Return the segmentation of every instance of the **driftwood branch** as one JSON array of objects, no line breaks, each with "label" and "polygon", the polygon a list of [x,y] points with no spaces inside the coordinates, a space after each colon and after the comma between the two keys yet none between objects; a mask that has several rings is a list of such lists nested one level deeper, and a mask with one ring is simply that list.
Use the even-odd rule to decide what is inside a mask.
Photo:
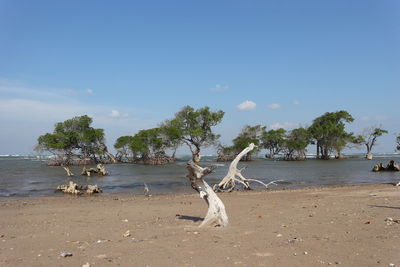
[{"label": "driftwood branch", "polygon": [[188,175],[186,176],[190,179],[192,188],[198,192],[201,198],[203,198],[208,206],[208,210],[206,216],[202,222],[199,227],[210,226],[220,226],[225,227],[229,225],[228,217],[226,213],[224,204],[209,185],[205,182],[203,178],[214,170],[209,167],[205,168],[201,167],[190,160],[187,165]]},{"label": "driftwood branch", "polygon": [[88,169],[84,166],[81,173],[83,175],[85,175],[89,177],[93,175],[100,175],[104,176],[109,174],[108,173],[104,165],[103,164],[99,164],[95,167],[97,168],[90,168]]},{"label": "driftwood branch", "polygon": [[214,185],[214,191],[218,192],[222,191],[226,191],[230,192],[234,189],[237,183],[242,184],[245,189],[250,189],[250,182],[256,182],[261,184],[267,188],[272,184],[277,185],[274,183],[282,180],[277,180],[267,183],[267,184],[261,181],[254,179],[249,179],[244,177],[241,172],[246,168],[238,169],[237,165],[241,159],[243,157],[249,152],[253,150],[256,146],[252,143],[250,145],[241,151],[231,163],[227,174],[221,181],[219,184]]},{"label": "driftwood branch", "polygon": [[69,166],[63,166],[63,167],[67,174],[67,176],[72,177],[70,176],[74,176],[74,175],[70,169]]},{"label": "driftwood branch", "polygon": [[146,197],[150,197],[151,195],[150,194],[150,190],[146,183],[144,183],[144,188],[143,192]]}]

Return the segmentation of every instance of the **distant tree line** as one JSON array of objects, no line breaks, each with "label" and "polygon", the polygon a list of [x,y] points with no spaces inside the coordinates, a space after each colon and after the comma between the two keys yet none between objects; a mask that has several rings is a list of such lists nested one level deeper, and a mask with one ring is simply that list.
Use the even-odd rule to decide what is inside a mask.
[{"label": "distant tree line", "polygon": [[[347,146],[356,145],[356,146],[363,145],[367,146],[367,157],[371,158],[372,147],[376,144],[377,137],[389,132],[380,128],[372,128],[365,130],[363,134],[357,136],[352,133],[345,130],[346,123],[350,123],[355,120],[348,112],[343,110],[335,112],[328,112],[314,119],[312,125],[306,128],[301,127],[288,131],[282,128],[267,131],[265,126],[258,125],[254,126],[245,126],[236,138],[232,142],[233,146],[220,146],[218,150],[218,160],[224,161],[233,159],[242,149],[252,143],[256,144],[259,149],[265,149],[269,152],[266,155],[267,158],[272,158],[279,154],[282,155],[284,160],[304,160],[306,157],[306,149],[308,145],[312,144],[316,146],[316,157],[319,159],[330,159],[333,154],[337,158],[341,158],[343,149]],[[252,155],[250,154],[242,160],[251,160]]]},{"label": "distant tree line", "polygon": [[[212,127],[220,123],[225,113],[221,110],[212,112],[209,107],[204,107],[196,110],[192,107],[186,106],[176,113],[174,117],[161,123],[159,127],[147,130],[142,130],[132,136],[123,136],[118,138],[114,146],[117,150],[117,157],[120,161],[135,162],[141,162],[158,165],[167,163],[175,160],[175,152],[180,145],[187,145],[192,154],[192,158],[194,162],[199,162],[201,149],[208,146],[217,145],[217,141],[220,136],[212,132]],[[171,152],[171,155],[167,155],[167,151]]]},{"label": "distant tree line", "polygon": [[[320,159],[329,159],[333,155],[339,159],[345,147],[365,145],[367,149],[367,158],[371,156],[372,149],[376,144],[377,138],[389,132],[378,127],[373,127],[358,135],[346,131],[345,126],[355,120],[347,111],[328,112],[314,119],[310,127],[301,127],[288,131],[282,128],[267,130],[266,126],[259,125],[251,126],[247,124],[233,141],[231,146],[223,146],[218,141],[220,136],[213,131],[213,127],[221,123],[224,114],[222,110],[212,111],[208,106],[197,109],[186,105],[171,118],[161,123],[155,128],[141,130],[133,135],[119,137],[115,142],[114,147],[117,151],[115,157],[109,152],[105,143],[104,130],[91,127],[92,119],[86,115],[72,118],[63,122],[56,123],[53,133],[49,133],[39,136],[37,150],[51,152],[54,156],[54,161],[56,165],[68,166],[74,164],[83,164],[103,162],[141,162],[147,164],[160,165],[175,161],[175,154],[179,146],[185,145],[191,150],[193,162],[199,162],[201,158],[201,149],[208,146],[214,146],[218,148],[218,161],[231,160],[252,142],[258,147],[241,160],[250,161],[254,155],[263,149],[267,151],[266,158],[273,158],[279,155],[285,160],[304,160],[306,156],[306,147],[311,144],[316,145],[316,157]],[[400,135],[396,139],[398,151],[400,149]]]}]

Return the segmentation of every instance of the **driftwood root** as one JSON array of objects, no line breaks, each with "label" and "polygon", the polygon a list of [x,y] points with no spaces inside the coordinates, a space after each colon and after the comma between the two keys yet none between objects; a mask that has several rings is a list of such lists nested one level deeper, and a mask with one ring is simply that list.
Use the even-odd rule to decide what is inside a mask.
[{"label": "driftwood root", "polygon": [[250,182],[255,182],[260,184],[267,188],[271,185],[276,185],[276,182],[283,180],[277,180],[267,183],[261,181],[256,179],[250,179],[246,178],[242,175],[242,171],[246,168],[238,169],[237,165],[241,159],[243,157],[249,152],[253,150],[256,146],[252,143],[250,145],[241,151],[231,163],[227,174],[221,181],[219,184],[214,185],[213,190],[216,192],[230,192],[235,189],[237,183],[241,184],[246,189],[251,190]]},{"label": "driftwood root", "polygon": [[229,222],[225,207],[222,201],[208,184],[203,179],[205,176],[213,171],[213,168],[209,167],[205,168],[199,166],[192,161],[187,164],[188,173],[187,177],[190,179],[192,188],[198,192],[201,198],[203,198],[208,206],[208,210],[206,216],[202,222],[199,227],[212,226],[218,226],[225,227],[229,225]]}]

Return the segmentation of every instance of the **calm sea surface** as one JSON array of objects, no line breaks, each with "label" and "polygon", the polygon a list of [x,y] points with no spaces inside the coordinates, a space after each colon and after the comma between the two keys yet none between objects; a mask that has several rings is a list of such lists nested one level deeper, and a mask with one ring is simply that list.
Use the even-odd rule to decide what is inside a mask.
[{"label": "calm sea surface", "polygon": [[[92,177],[88,178],[80,175],[81,167],[76,166],[72,167],[75,177],[67,177],[64,170],[60,167],[47,166],[45,162],[26,159],[19,159],[1,158],[0,163],[0,199],[4,199],[39,196],[45,196],[57,194],[54,189],[61,184],[67,184],[70,180],[83,184],[97,184],[102,188],[104,193],[116,193],[120,192],[138,194],[143,194],[143,183],[147,184],[152,194],[169,193],[184,193],[193,192],[186,177],[186,161],[179,161],[173,164],[165,166],[148,166],[137,164],[115,164],[105,165],[111,175],[103,177]],[[375,173],[371,171],[374,164],[382,162],[386,165],[391,159],[399,162],[400,157],[392,157],[376,157],[371,161],[360,158],[352,158],[340,160],[330,160],[326,161],[310,159],[302,162],[292,162],[258,159],[252,162],[240,163],[240,167],[248,166],[243,172],[245,177],[258,179],[265,182],[276,180],[284,180],[277,185],[270,188],[286,188],[327,185],[349,185],[383,183],[392,183],[400,180],[400,172],[391,172]],[[216,165],[217,169],[205,179],[212,184],[219,182],[227,172],[229,163],[221,163],[208,159],[201,163],[201,165]],[[254,188],[258,188],[258,184],[254,183]]]}]

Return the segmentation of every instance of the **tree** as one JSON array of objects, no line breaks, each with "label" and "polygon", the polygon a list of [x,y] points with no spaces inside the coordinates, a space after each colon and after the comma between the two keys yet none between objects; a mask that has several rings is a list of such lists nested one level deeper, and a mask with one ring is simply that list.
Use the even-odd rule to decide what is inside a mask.
[{"label": "tree", "polygon": [[182,142],[181,137],[181,129],[176,125],[169,123],[165,123],[167,124],[161,124],[160,129],[161,138],[162,138],[166,148],[171,149],[173,152],[171,158],[175,158],[176,151],[179,146],[180,146]]},{"label": "tree", "polygon": [[356,142],[365,145],[367,149],[366,158],[368,159],[372,159],[372,155],[371,152],[374,145],[376,145],[377,138],[383,135],[383,134],[387,134],[389,132],[387,130],[376,127],[372,127],[370,128],[364,129],[363,134],[358,136],[356,139]]},{"label": "tree", "polygon": [[266,128],[265,126],[257,125],[254,126],[246,125],[235,139],[233,139],[233,146],[220,146],[218,152],[218,161],[233,160],[241,151],[247,147],[252,143],[256,146],[251,150],[242,157],[241,160],[246,161],[251,161],[253,153],[259,152],[260,139]]},{"label": "tree", "polygon": [[140,158],[144,161],[155,156],[160,153],[164,153],[164,144],[162,139],[160,136],[160,128],[151,128],[153,129],[141,130],[136,134],[133,137],[130,144],[130,149],[135,153],[140,154]]},{"label": "tree", "polygon": [[133,155],[131,150],[130,147],[131,141],[132,143],[133,136],[120,136],[116,141],[114,145],[114,148],[118,150],[117,151],[116,157],[117,157],[119,161],[128,161],[133,160]]},{"label": "tree", "polygon": [[396,137],[396,142],[397,144],[396,148],[399,152],[400,150],[400,135]]},{"label": "tree", "polygon": [[349,123],[354,120],[352,116],[346,111],[342,110],[343,111],[332,112],[328,112],[321,116],[314,119],[313,124],[308,128],[316,145],[317,149],[317,158],[320,158],[320,153],[322,159],[329,159],[331,153],[335,151],[339,153],[351,139],[352,134],[345,131],[345,123]]},{"label": "tree", "polygon": [[204,107],[196,110],[192,107],[186,106],[176,113],[174,118],[163,123],[162,127],[168,127],[180,141],[188,146],[192,154],[193,161],[197,164],[200,160],[200,152],[201,148],[206,146],[215,145],[219,135],[212,132],[212,127],[220,123],[224,115],[224,112],[220,110],[215,112],[210,111],[210,107]]},{"label": "tree", "polygon": [[100,157],[106,153],[108,153],[105,145],[104,130],[91,127],[92,120],[93,119],[86,115],[78,116],[63,122],[56,122],[53,133],[49,133],[39,136],[38,141],[37,150],[50,152],[56,156],[56,161],[61,165],[67,167],[73,163],[74,158],[79,158],[85,162],[88,158],[98,162],[96,155]]},{"label": "tree", "polygon": [[264,148],[269,150],[269,154],[265,155],[267,156],[265,157],[272,158],[279,153],[283,149],[285,141],[286,130],[282,128],[275,130],[264,131],[261,137],[261,146]]},{"label": "tree", "polygon": [[266,128],[265,126],[257,125],[254,126],[246,125],[242,130],[240,134],[233,141],[233,148],[235,152],[235,156],[250,145],[252,142],[255,146],[254,149],[253,149],[247,153],[246,154],[243,158],[244,161],[251,161],[253,153],[255,153],[259,152],[260,139]]},{"label": "tree", "polygon": [[301,128],[294,129],[289,132],[286,137],[284,141],[283,147],[284,157],[285,160],[305,160],[306,158],[306,147],[310,144],[311,136],[310,132],[306,129],[301,127]]},{"label": "tree", "polygon": [[171,162],[175,160],[174,155],[171,157],[167,155],[165,151],[170,148],[174,150],[174,154],[177,147],[177,142],[173,133],[166,128],[159,127],[157,128],[147,129],[141,130],[133,136],[122,136],[117,139],[114,146],[118,151],[119,158],[122,160],[124,159],[132,162],[141,161],[147,164],[156,165],[162,165]]}]

